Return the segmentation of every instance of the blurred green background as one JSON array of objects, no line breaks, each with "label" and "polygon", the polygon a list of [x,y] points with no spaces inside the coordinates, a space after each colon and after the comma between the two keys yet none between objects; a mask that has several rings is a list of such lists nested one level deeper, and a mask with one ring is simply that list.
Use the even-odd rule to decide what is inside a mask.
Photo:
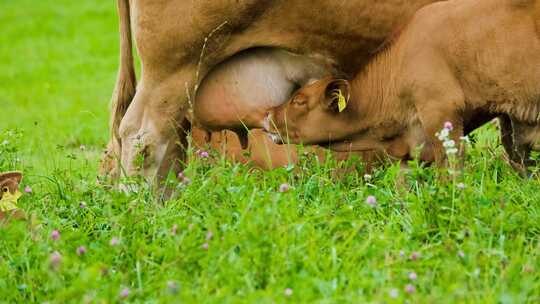
[{"label": "blurred green background", "polygon": [[84,1],[62,0],[56,1],[14,0],[2,0],[0,7],[0,130],[15,129],[21,130],[25,133],[23,148],[29,157],[25,159],[26,165],[36,166],[39,171],[58,166],[58,162],[63,162],[63,155],[70,149],[78,149],[82,144],[87,148],[89,158],[95,158],[103,148],[108,137],[108,113],[110,98],[114,86],[118,57],[118,37],[116,9],[116,1]]}]

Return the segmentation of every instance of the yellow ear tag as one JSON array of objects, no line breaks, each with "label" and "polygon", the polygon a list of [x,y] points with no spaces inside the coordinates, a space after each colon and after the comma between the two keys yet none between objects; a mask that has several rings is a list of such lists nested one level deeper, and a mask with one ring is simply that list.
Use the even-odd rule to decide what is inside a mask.
[{"label": "yellow ear tag", "polygon": [[338,109],[340,113],[342,112],[346,109],[347,105],[347,101],[341,90],[337,89],[335,90],[334,90],[332,95],[335,101],[337,98],[338,104]]},{"label": "yellow ear tag", "polygon": [[6,212],[18,209],[17,205],[16,205],[19,198],[20,198],[21,194],[18,190],[15,194],[12,194],[8,192],[4,194],[1,200],[0,201],[0,211],[2,212]]}]

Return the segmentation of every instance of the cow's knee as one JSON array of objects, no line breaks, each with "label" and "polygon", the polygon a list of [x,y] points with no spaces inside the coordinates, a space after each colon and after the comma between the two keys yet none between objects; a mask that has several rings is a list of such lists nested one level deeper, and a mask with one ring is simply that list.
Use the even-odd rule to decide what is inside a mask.
[{"label": "cow's knee", "polygon": [[159,129],[154,127],[155,121],[149,119],[145,119],[135,134],[129,133],[122,138],[122,169],[128,176],[141,175],[145,177],[150,181],[154,181],[163,177],[166,175],[165,171],[173,167],[172,161],[175,159],[177,148],[178,136],[170,132],[163,132]]}]

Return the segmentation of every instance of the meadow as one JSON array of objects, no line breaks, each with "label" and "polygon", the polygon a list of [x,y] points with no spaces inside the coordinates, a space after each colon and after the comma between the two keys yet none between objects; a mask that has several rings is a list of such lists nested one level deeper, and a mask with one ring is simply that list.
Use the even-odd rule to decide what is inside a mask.
[{"label": "meadow", "polygon": [[495,122],[474,133],[466,151],[465,170],[448,177],[446,173],[413,162],[403,186],[397,165],[388,165],[367,176],[360,170],[342,175],[335,172],[354,163],[320,162],[308,154],[298,165],[266,172],[228,162],[211,150],[208,158],[193,157],[184,174],[191,181],[171,180],[177,187],[177,197],[166,202],[140,182],[139,192],[123,193],[97,181],[98,160],[108,138],[108,106],[115,80],[118,57],[118,32],[114,1],[54,1],[7,0],[0,2],[0,171],[21,170],[25,175],[21,188],[26,190],[19,203],[30,219],[0,226],[0,303],[179,303],[247,302],[396,303],[523,303],[540,301],[540,190],[538,176],[523,180],[505,161]]}]

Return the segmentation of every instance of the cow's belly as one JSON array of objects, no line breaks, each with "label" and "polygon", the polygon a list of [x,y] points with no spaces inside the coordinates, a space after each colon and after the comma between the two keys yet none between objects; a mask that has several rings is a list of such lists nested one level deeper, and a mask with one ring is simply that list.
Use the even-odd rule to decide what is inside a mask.
[{"label": "cow's belly", "polygon": [[333,70],[325,64],[309,57],[296,55],[284,50],[265,48],[263,49],[253,49],[238,54],[214,68],[205,78],[200,85],[194,104],[194,117],[197,125],[208,130],[217,131],[226,129],[233,130],[248,128],[261,128],[264,117],[268,109],[286,102],[295,90],[305,84],[311,79],[319,79],[328,75],[333,74]]}]

